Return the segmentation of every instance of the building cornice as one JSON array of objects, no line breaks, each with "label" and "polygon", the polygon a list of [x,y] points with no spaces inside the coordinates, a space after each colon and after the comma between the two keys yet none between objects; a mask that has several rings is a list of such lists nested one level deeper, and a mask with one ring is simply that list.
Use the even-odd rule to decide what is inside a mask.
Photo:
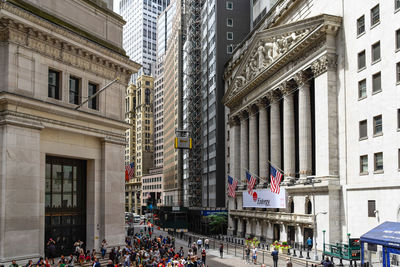
[{"label": "building cornice", "polygon": [[132,74],[138,71],[141,65],[132,61],[126,56],[102,44],[102,39],[98,42],[91,39],[86,36],[77,34],[69,29],[51,22],[12,4],[0,2],[0,41],[14,43],[29,48],[43,55],[66,63],[109,79],[120,77],[123,82],[127,84]]}]

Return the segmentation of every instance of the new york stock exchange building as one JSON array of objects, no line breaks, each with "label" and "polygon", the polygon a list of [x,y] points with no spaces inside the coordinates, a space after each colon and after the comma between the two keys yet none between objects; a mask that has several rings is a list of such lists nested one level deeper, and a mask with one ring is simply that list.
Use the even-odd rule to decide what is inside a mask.
[{"label": "new york stock exchange building", "polygon": [[[227,201],[229,211],[228,234],[239,237],[254,236],[267,242],[275,240],[302,243],[309,237],[316,239],[318,249],[322,249],[324,230],[326,243],[347,242],[347,234],[357,238],[383,221],[400,221],[399,159],[400,151],[400,96],[399,91],[400,73],[400,22],[399,1],[347,1],[283,0],[277,2],[246,39],[236,47],[225,69],[225,94],[222,102],[227,106],[226,129],[226,174],[239,181],[235,198],[229,197]],[[255,190],[259,196],[269,190],[270,164],[285,173],[281,185],[284,196],[282,205],[277,208],[260,207],[248,205],[249,194],[246,187],[246,171],[259,177]]]}]

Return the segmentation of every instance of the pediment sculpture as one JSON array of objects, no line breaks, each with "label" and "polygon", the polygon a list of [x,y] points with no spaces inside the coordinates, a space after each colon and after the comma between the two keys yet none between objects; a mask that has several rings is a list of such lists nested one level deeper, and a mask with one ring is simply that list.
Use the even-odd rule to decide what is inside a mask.
[{"label": "pediment sculpture", "polygon": [[234,81],[233,88],[233,92],[243,87],[250,81],[275,61],[284,54],[291,48],[301,39],[309,33],[310,29],[304,29],[298,31],[278,36],[263,38],[256,42],[256,44],[251,51],[243,68],[239,72],[236,76]]}]

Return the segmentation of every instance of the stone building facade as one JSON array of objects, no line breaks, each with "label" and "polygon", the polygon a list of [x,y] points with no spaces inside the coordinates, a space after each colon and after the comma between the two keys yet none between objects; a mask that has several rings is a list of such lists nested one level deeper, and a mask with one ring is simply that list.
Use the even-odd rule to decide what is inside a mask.
[{"label": "stone building facade", "polygon": [[[226,91],[223,101],[227,108],[227,133],[228,145],[225,152],[227,157],[227,174],[241,181],[236,199],[228,198],[229,214],[228,233],[239,236],[256,236],[269,242],[276,240],[303,243],[308,236],[316,238],[318,249],[322,248],[323,229],[327,243],[347,241],[347,233],[357,237],[385,220],[399,221],[398,195],[400,189],[392,183],[399,177],[397,166],[399,159],[399,96],[395,89],[399,84],[399,48],[400,44],[399,1],[357,1],[338,3],[323,3],[323,1],[281,0],[275,4],[262,21],[235,51],[225,70],[225,81]],[[268,188],[270,163],[284,171],[285,175],[282,185],[286,190],[286,209],[275,210],[242,208],[242,195],[248,194],[244,187],[246,169],[260,178],[257,188]],[[397,199],[389,199],[389,194]],[[379,63],[385,59],[386,64]],[[386,132],[383,138],[382,129]]]},{"label": "stone building facade", "polygon": [[[0,2],[0,100],[1,104],[0,127],[1,142],[0,151],[2,159],[0,169],[0,263],[6,263],[14,259],[18,261],[37,258],[45,255],[45,244],[50,237],[55,240],[58,253],[71,251],[73,242],[81,238],[89,249],[98,248],[102,239],[106,239],[110,245],[122,245],[124,241],[124,154],[125,136],[124,107],[125,89],[132,73],[136,73],[141,66],[129,60],[122,48],[122,27],[125,23],[121,17],[94,1],[86,0],[82,1],[68,0],[50,4],[46,1],[11,0]],[[88,98],[115,79],[107,89],[85,103]]]}]

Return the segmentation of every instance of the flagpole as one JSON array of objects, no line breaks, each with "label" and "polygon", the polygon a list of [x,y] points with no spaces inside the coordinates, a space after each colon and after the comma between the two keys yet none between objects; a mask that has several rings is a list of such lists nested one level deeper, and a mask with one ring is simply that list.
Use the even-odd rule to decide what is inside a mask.
[{"label": "flagpole", "polygon": [[256,175],[247,169],[246,168],[242,168],[251,174],[252,175],[260,179],[260,180],[267,181],[268,181],[268,180],[261,177],[257,175]]},{"label": "flagpole", "polygon": [[272,163],[272,162],[268,160],[269,163],[281,172],[282,172],[282,174],[286,176],[285,172],[281,169],[275,165],[273,164]]}]

